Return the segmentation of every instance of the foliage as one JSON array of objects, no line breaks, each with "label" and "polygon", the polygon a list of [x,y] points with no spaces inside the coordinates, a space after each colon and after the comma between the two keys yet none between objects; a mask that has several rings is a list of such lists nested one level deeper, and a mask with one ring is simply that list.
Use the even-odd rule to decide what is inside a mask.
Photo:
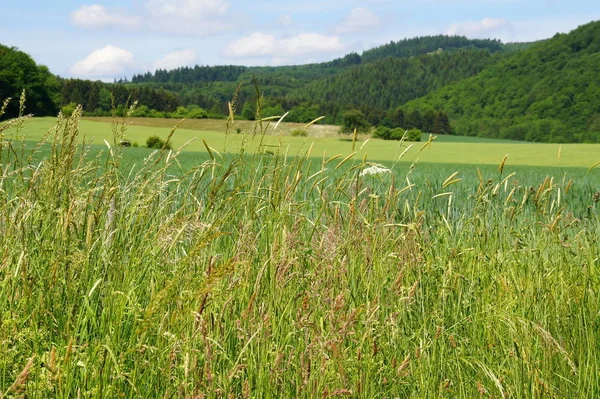
[{"label": "foliage", "polygon": [[453,122],[454,128],[458,134],[485,137],[494,137],[543,142],[600,142],[600,137],[593,123],[599,112],[598,103],[600,96],[600,64],[598,55],[600,50],[600,22],[593,22],[582,26],[568,34],[559,34],[552,38],[511,54],[499,62],[488,67],[477,76],[443,88],[415,101],[409,102],[405,108],[443,110]]},{"label": "foliage", "polygon": [[73,113],[77,107],[77,104],[73,103],[69,103],[69,104],[63,106],[61,109],[62,114],[66,117],[70,117]]},{"label": "foliage", "polygon": [[371,127],[368,121],[360,110],[349,110],[343,113],[342,120],[342,125],[340,129],[340,133],[347,134],[353,133],[355,131],[358,133],[368,133]]},{"label": "foliage", "polygon": [[414,141],[416,142],[421,141],[422,133],[424,133],[420,130],[416,128],[412,128],[406,132],[406,140],[409,141]]},{"label": "foliage", "polygon": [[[355,67],[307,84],[290,92],[286,97],[298,103],[309,101],[320,105],[320,113],[335,118],[346,109],[353,108],[360,109],[368,116],[379,111],[379,116],[374,115],[370,123],[377,124],[381,123],[387,112],[396,110],[398,106],[408,101],[425,95],[448,84],[476,75],[487,65],[497,60],[483,50],[462,50],[455,52],[409,58],[388,58]],[[405,127],[399,124],[392,127]]]},{"label": "foliage", "polygon": [[57,115],[58,109],[56,101],[59,91],[59,83],[57,78],[49,72],[48,68],[42,65],[37,65],[30,56],[14,47],[0,46],[0,97],[2,101],[9,98],[13,98],[8,104],[2,118],[14,118],[20,114],[19,101],[22,92],[25,91],[27,99],[25,113],[30,113],[38,116]]},{"label": "foliage", "polygon": [[255,120],[256,118],[256,114],[257,110],[256,103],[253,101],[247,101],[244,105],[241,113],[241,117],[247,120]]},{"label": "foliage", "polygon": [[373,134],[373,138],[379,138],[385,140],[399,140],[416,141],[420,141],[422,132],[418,129],[414,128],[407,131],[402,128],[391,128],[381,125],[376,128]]},{"label": "foliage", "polygon": [[[235,155],[151,152],[146,150],[80,146],[78,112],[71,119],[58,121],[49,140],[38,147],[1,147],[0,156],[5,171],[0,198],[1,244],[4,268],[0,269],[0,391],[3,397],[52,398],[125,397],[237,398],[394,397],[543,397],[572,398],[600,396],[599,268],[600,212],[594,188],[599,170],[574,169],[486,167],[365,162],[363,157],[295,158],[266,145]],[[127,124],[117,125],[113,142],[119,142]]]},{"label": "foliage", "polygon": [[468,39],[465,37],[457,36],[436,35],[438,36],[428,36],[403,39],[396,42],[392,41],[390,43],[367,50],[362,54],[362,62],[370,62],[390,57],[399,58],[406,58],[429,54],[438,53],[438,49],[447,52],[462,49],[481,49],[490,52],[498,52],[503,50],[503,45],[499,40],[481,39]]},{"label": "foliage", "polygon": [[188,118],[195,119],[204,119],[208,118],[208,113],[203,109],[199,107],[192,107],[191,110],[189,105],[188,107],[189,111],[188,112]]},{"label": "foliage", "polygon": [[150,136],[146,141],[146,146],[147,148],[156,149],[164,149],[168,150],[172,149],[170,142],[166,142],[159,137],[157,136]]}]

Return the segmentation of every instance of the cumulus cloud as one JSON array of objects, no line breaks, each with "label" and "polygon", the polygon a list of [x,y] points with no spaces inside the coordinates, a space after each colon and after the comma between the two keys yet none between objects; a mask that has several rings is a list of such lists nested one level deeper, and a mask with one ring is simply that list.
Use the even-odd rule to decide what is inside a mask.
[{"label": "cumulus cloud", "polygon": [[229,7],[229,3],[225,0],[146,0],[146,6],[150,19],[150,26],[154,29],[170,33],[189,35],[208,36],[219,34],[233,29],[236,27],[226,18]]},{"label": "cumulus cloud", "polygon": [[286,14],[287,15],[281,15],[278,19],[278,23],[283,26],[290,26],[293,22],[292,18],[291,16]]},{"label": "cumulus cloud", "polygon": [[82,6],[71,14],[71,21],[74,25],[89,29],[111,27],[115,27],[125,30],[136,30],[143,27],[150,30],[183,35],[204,37],[216,35],[235,29],[235,25],[231,22],[232,18],[228,15],[229,5],[228,0],[140,0],[141,9],[136,7],[137,15],[133,15],[118,9],[108,9],[101,5],[95,4]]},{"label": "cumulus cloud", "polygon": [[277,40],[275,36],[261,33],[254,33],[249,36],[240,39],[232,43],[225,49],[224,54],[225,56],[234,58],[255,57],[274,55],[277,47]]},{"label": "cumulus cloud", "polygon": [[305,56],[311,56],[319,54],[340,51],[345,48],[338,36],[326,36],[314,33],[306,33],[279,39],[272,35],[260,33],[254,33],[249,36],[238,40],[230,44],[224,51],[224,56],[232,58],[258,58],[266,56],[278,57],[277,59],[293,58]]},{"label": "cumulus cloud", "polygon": [[514,36],[514,28],[510,22],[502,18],[485,18],[479,21],[469,21],[452,25],[446,30],[446,34],[451,35],[460,35],[469,37],[486,38],[503,36]]},{"label": "cumulus cloud", "polygon": [[168,70],[176,69],[176,68],[184,66],[189,66],[195,63],[197,58],[196,51],[192,49],[185,49],[172,52],[168,54],[164,57],[153,64],[153,70],[161,69]]},{"label": "cumulus cloud", "polygon": [[362,7],[358,7],[353,9],[335,29],[335,33],[341,34],[354,33],[373,29],[380,26],[381,22],[377,15],[366,8]]},{"label": "cumulus cloud", "polygon": [[95,5],[84,5],[75,11],[71,13],[71,22],[75,25],[83,28],[94,29],[109,27],[115,27],[124,30],[135,30],[141,27],[142,22],[141,18],[134,16],[129,16],[118,10],[109,10],[101,5],[93,4]]},{"label": "cumulus cloud", "polygon": [[128,51],[111,45],[108,45],[100,49],[95,50],[84,59],[78,62],[72,67],[70,71],[73,76],[88,78],[107,80],[116,77],[123,76],[133,71],[136,66],[133,53]]},{"label": "cumulus cloud", "polygon": [[148,0],[146,4],[150,14],[161,17],[175,16],[180,17],[200,17],[204,18],[214,16],[224,16],[229,7],[227,1],[223,0]]}]

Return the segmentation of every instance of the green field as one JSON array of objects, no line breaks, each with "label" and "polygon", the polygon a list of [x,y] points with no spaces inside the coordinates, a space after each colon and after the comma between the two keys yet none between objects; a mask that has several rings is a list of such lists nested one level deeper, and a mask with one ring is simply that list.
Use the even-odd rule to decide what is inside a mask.
[{"label": "green field", "polygon": [[[566,166],[589,167],[600,160],[600,144],[546,144],[514,142],[466,137],[440,136],[432,144],[423,149],[424,142],[411,143],[362,138],[355,144],[356,157],[360,159],[366,156],[369,160],[388,161],[397,161],[404,152],[400,160],[404,162],[434,163],[483,164],[498,165],[508,153],[506,165],[555,166]],[[234,133],[235,124],[229,134],[225,134],[226,120],[201,120],[182,123],[191,123],[191,129],[179,128],[173,136],[172,143],[175,148],[186,145],[185,152],[207,152],[203,140],[220,153],[237,153],[245,140],[249,152],[264,151],[279,152],[291,155],[303,155],[311,148],[310,154],[315,157],[332,156],[340,154],[344,157],[352,153],[353,144],[349,137],[336,135],[334,127],[311,126],[307,130],[309,136],[305,138],[285,135],[291,130],[303,125],[283,123],[274,134],[272,129],[274,123],[263,125],[267,133],[261,141],[260,134],[253,138],[256,124],[246,121],[239,122],[242,134]],[[143,147],[148,136],[157,135],[165,139],[178,121],[135,118],[125,123],[124,137]],[[112,142],[111,126],[105,117],[101,121],[81,120],[81,134],[88,143],[103,144],[105,140]],[[28,123],[18,136],[24,136],[26,141],[37,141],[57,122],[52,118],[35,118]],[[199,130],[205,127],[218,130]],[[157,125],[162,127],[142,125],[144,124]],[[407,146],[413,146],[405,153]],[[278,134],[280,127],[283,134]],[[261,150],[256,149],[262,144]]]},{"label": "green field", "polygon": [[[595,146],[563,146],[559,166],[533,167],[515,163],[558,165],[557,146],[498,143],[436,143],[418,154],[419,163],[395,162],[395,143],[371,141],[366,145],[379,146],[381,158],[369,151],[369,158],[322,157],[319,152],[346,154],[349,143],[333,138],[316,140],[310,157],[276,152],[223,150],[224,133],[183,130],[174,135],[175,145],[196,134],[224,154],[207,153],[199,139],[182,153],[104,145],[113,138],[107,123],[82,121],[80,127],[75,117],[35,150],[35,143],[53,122],[47,119],[26,121],[19,132],[8,132],[0,144],[0,397],[40,398],[304,398],[327,397],[384,398],[424,397],[463,398],[591,398],[600,396],[600,207],[599,167],[588,170]],[[166,129],[128,126],[125,137],[141,141],[152,132],[166,135]],[[369,175],[374,158],[390,169]],[[91,139],[99,145],[81,146],[82,134]],[[503,170],[497,166],[508,151],[509,158]],[[283,135],[281,141],[291,145],[297,141]],[[232,148],[243,135],[231,135]],[[23,144],[13,138],[25,136]]]}]

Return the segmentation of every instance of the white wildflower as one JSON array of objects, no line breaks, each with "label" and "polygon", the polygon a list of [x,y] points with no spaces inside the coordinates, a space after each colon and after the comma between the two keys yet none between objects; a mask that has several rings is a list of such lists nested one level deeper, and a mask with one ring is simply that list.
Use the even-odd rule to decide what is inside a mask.
[{"label": "white wildflower", "polygon": [[373,165],[369,167],[364,169],[360,172],[360,176],[373,175],[382,175],[386,173],[391,173],[391,170],[381,165],[377,164],[373,164]]}]

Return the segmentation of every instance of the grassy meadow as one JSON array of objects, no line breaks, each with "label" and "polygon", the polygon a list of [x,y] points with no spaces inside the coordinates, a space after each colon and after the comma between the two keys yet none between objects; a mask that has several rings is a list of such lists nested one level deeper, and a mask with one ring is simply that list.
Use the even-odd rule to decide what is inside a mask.
[{"label": "grassy meadow", "polygon": [[[417,143],[399,158],[409,144],[363,139],[352,156],[352,143],[333,137],[311,138],[302,138],[256,133],[247,126],[241,134],[180,128],[172,136],[174,151],[114,147],[123,137],[142,145],[152,133],[166,138],[171,128],[83,121],[78,110],[69,120],[30,119],[0,127],[0,260],[0,398],[290,398],[341,397],[374,398],[435,397],[446,398],[587,398],[600,396],[600,222],[598,214],[600,168],[587,169],[598,160],[598,146],[568,145],[555,145],[436,141],[419,152],[425,143]],[[177,148],[193,137],[198,137],[180,152]]]},{"label": "grassy meadow", "polygon": [[[227,120],[185,120],[170,139],[175,149],[185,145],[183,152],[207,152],[204,142],[222,154],[238,153],[243,145],[250,152],[264,151],[285,153],[290,156],[303,155],[310,151],[312,157],[347,156],[355,152],[357,158],[366,158],[370,160],[410,163],[448,163],[482,165],[498,165],[507,154],[506,165],[574,167],[589,167],[600,159],[600,144],[546,144],[517,142],[469,137],[439,136],[433,141],[433,145],[424,147],[429,137],[424,134],[423,141],[414,143],[371,139],[361,136],[355,144],[350,136],[339,135],[337,126],[313,125],[307,128],[308,137],[292,137],[288,134],[295,129],[304,128],[304,124],[282,123],[274,130],[276,122],[263,122],[262,127],[257,123],[248,121],[233,121],[227,134]],[[126,121],[124,138],[144,147],[148,136],[156,135],[165,140],[179,121],[171,119],[131,118]],[[81,139],[88,143],[104,146],[104,139],[112,143],[113,132],[110,118],[87,118],[80,123]],[[56,122],[54,118],[34,118],[18,133],[28,141],[38,142]],[[241,134],[234,133],[236,128],[240,128]],[[259,139],[249,140],[251,136]]]}]

